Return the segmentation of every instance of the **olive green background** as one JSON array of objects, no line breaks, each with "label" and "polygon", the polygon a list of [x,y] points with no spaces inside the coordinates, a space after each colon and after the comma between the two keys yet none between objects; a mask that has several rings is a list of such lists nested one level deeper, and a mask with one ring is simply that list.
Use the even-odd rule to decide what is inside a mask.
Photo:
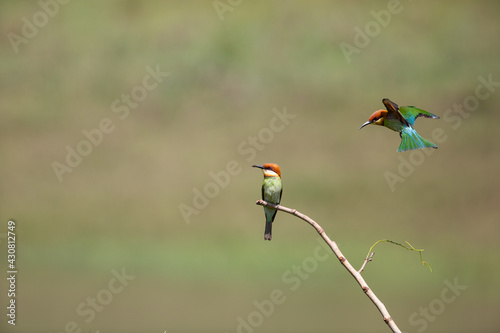
[{"label": "olive green background", "polygon": [[[31,0],[0,3],[0,171],[1,310],[0,331],[10,332],[389,332],[379,313],[339,261],[319,247],[318,234],[304,222],[280,211],[275,219],[272,242],[264,242],[264,212],[255,202],[259,198],[263,173],[250,165],[271,162],[280,164],[284,188],[282,204],[313,217],[337,243],[349,261],[359,269],[370,246],[378,240],[387,239],[425,249],[423,256],[434,272],[421,264],[418,254],[387,243],[378,244],[363,276],[404,332],[496,332],[500,329],[499,200],[500,43],[499,3],[495,1],[400,1],[364,1],[355,3],[336,1],[222,1],[227,10],[219,14],[211,1],[71,1],[44,15],[42,4]],[[423,137],[439,144],[439,149],[398,153],[399,134],[373,125],[357,131],[386,97],[401,105],[414,105],[442,117],[438,120],[418,118],[415,128]],[[7,325],[7,220],[16,220],[16,326]],[[53,164],[67,165],[68,148],[88,154],[59,180]],[[82,131],[97,131],[103,120],[108,131],[90,149]],[[339,45],[361,46],[347,58]],[[147,68],[165,73],[158,83],[151,78]],[[13,46],[13,34],[23,39],[23,30],[34,35]],[[121,101],[126,95],[140,97],[136,104]],[[40,25],[35,32],[24,26],[35,21]],[[114,277],[122,272],[130,277],[122,283]],[[191,207],[187,218],[180,212]],[[481,80],[496,82],[485,87]],[[151,90],[142,89],[145,79]],[[276,116],[287,114],[286,122]]]}]

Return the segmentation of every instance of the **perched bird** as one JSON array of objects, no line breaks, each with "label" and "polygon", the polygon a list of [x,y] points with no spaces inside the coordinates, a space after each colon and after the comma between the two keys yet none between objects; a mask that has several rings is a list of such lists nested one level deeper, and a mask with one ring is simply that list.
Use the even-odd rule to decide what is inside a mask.
[{"label": "perched bird", "polygon": [[[281,174],[280,169],[278,165],[273,163],[267,163],[263,165],[253,165],[253,167],[259,168],[263,170],[264,176],[262,187],[262,200],[274,204],[279,204],[281,200],[282,192],[282,187]],[[264,207],[266,222],[264,238],[266,240],[271,240],[272,236],[272,224],[276,215],[277,210],[269,207]]]},{"label": "perched bird", "polygon": [[385,97],[382,101],[387,110],[378,110],[371,115],[368,121],[363,124],[360,129],[370,124],[384,126],[399,133],[402,140],[400,145],[397,151],[400,152],[410,150],[430,147],[437,149],[438,147],[434,144],[421,137],[413,128],[415,119],[421,116],[435,119],[439,119],[439,116],[437,116],[421,109],[411,106],[404,106],[399,109],[398,105],[386,98]]}]

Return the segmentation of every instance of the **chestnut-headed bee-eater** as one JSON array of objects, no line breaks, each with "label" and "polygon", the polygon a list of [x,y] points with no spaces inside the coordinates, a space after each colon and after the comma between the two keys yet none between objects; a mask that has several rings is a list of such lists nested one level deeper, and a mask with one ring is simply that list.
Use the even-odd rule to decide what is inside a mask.
[{"label": "chestnut-headed bee-eater", "polygon": [[[282,185],[280,168],[277,164],[271,163],[267,163],[263,165],[252,165],[254,167],[262,169],[264,176],[262,187],[262,200],[274,204],[279,204],[281,200],[282,192]],[[264,238],[266,240],[271,240],[272,236],[272,224],[275,218],[277,210],[269,207],[264,207],[266,222]]]},{"label": "chestnut-headed bee-eater", "polygon": [[397,151],[400,152],[410,150],[430,147],[435,149],[439,147],[434,144],[421,137],[413,128],[415,119],[421,116],[435,119],[439,119],[439,116],[433,114],[413,106],[406,106],[400,107],[396,104],[385,97],[382,101],[386,108],[386,110],[380,110],[376,111],[370,116],[369,120],[362,125],[360,129],[370,124],[384,126],[399,133],[402,140],[400,145]]}]

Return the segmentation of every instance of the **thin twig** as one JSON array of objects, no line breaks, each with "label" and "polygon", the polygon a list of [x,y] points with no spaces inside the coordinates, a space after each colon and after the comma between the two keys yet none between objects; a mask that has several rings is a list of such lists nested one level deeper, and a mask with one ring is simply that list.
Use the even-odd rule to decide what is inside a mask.
[{"label": "thin twig", "polygon": [[[388,325],[393,332],[401,332],[387,310],[385,306],[368,286],[361,275],[360,271],[357,271],[347,260],[338,247],[335,241],[331,240],[320,225],[312,219],[294,209],[292,209],[279,205],[275,205],[259,199],[255,204],[263,206],[268,206],[291,214],[305,221],[315,228],[316,230],[329,246],[341,263],[356,280],[364,292],[379,310],[383,317],[384,322]],[[362,267],[363,268],[369,260],[367,259]]]},{"label": "thin twig", "polygon": [[372,252],[365,258],[364,262],[361,267],[357,272],[361,274],[365,267],[368,262],[372,261],[374,254],[374,252]]}]

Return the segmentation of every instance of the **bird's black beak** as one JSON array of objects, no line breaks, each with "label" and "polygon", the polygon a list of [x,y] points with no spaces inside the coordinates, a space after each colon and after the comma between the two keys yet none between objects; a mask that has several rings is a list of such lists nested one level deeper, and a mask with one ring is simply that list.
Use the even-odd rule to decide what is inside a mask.
[{"label": "bird's black beak", "polygon": [[252,167],[261,168],[259,169],[264,169],[264,167],[260,165],[252,165]]},{"label": "bird's black beak", "polygon": [[370,121],[368,121],[364,123],[359,129],[359,130],[366,126],[370,124],[372,124],[372,122]]}]

